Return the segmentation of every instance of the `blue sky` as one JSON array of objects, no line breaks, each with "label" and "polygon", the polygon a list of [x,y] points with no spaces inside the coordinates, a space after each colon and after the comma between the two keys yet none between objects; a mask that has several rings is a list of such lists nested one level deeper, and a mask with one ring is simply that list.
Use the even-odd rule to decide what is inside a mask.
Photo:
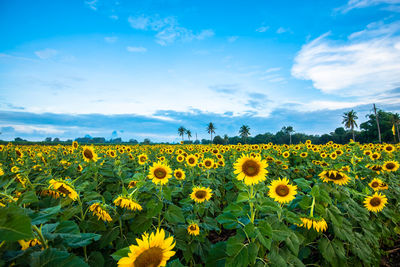
[{"label": "blue sky", "polygon": [[340,126],[342,112],[353,109],[359,113],[361,123],[374,104],[387,111],[400,112],[400,0],[300,1],[110,1],[101,0],[45,1],[0,0],[0,117],[1,139],[11,140],[18,136],[31,140],[42,140],[47,136],[71,139],[85,135],[111,137],[113,130],[126,141],[131,138],[142,140],[147,137],[154,141],[178,141],[177,128],[183,125],[201,138],[207,138],[206,124],[211,121],[216,124],[218,134],[236,135],[240,126],[246,124],[250,126],[252,135],[268,131],[275,132],[285,125],[292,125],[296,131],[314,134],[328,133]]}]

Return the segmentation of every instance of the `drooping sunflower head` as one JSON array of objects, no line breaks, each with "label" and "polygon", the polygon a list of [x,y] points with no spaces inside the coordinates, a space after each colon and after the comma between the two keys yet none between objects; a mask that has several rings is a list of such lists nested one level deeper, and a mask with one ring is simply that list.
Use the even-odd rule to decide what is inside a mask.
[{"label": "drooping sunflower head", "polygon": [[140,211],[142,210],[142,206],[136,201],[135,200],[125,196],[118,196],[117,199],[114,200],[114,204],[119,207],[128,209],[134,211],[138,210]]},{"label": "drooping sunflower head", "polygon": [[194,155],[188,155],[186,158],[186,163],[191,167],[192,167],[196,166],[198,162],[198,158]]},{"label": "drooping sunflower head", "polygon": [[170,177],[171,178],[172,176],[172,172],[171,168],[167,165],[161,162],[154,162],[149,171],[148,178],[152,180],[153,183],[163,185],[167,183]]},{"label": "drooping sunflower head", "polygon": [[49,182],[49,189],[53,189],[57,191],[63,195],[63,196],[67,196],[73,200],[77,200],[79,196],[77,192],[76,192],[71,184],[69,184],[65,181],[64,181],[52,179]]},{"label": "drooping sunflower head", "polygon": [[328,226],[326,222],[323,218],[313,218],[301,217],[302,224],[297,225],[297,226],[309,229],[313,228],[315,231],[319,232],[323,232],[327,230]]},{"label": "drooping sunflower head", "polygon": [[83,159],[87,162],[94,161],[95,163],[98,159],[98,157],[96,153],[95,152],[93,147],[85,146],[84,145],[82,152]]},{"label": "drooping sunflower head", "polygon": [[376,192],[375,191],[374,195],[366,197],[364,201],[364,205],[367,209],[368,210],[376,213],[382,211],[387,202],[387,200],[386,196]]},{"label": "drooping sunflower head", "polygon": [[77,141],[73,141],[72,143],[72,147],[73,149],[77,149],[79,145]]},{"label": "drooping sunflower head", "polygon": [[297,192],[297,187],[298,186],[289,184],[289,180],[286,178],[282,178],[284,179],[278,178],[280,179],[274,180],[272,181],[270,186],[268,186],[269,190],[268,195],[276,201],[280,203],[288,203],[294,199]]},{"label": "drooping sunflower head", "polygon": [[366,165],[366,167],[375,172],[378,174],[379,174],[384,171],[382,171],[383,169],[384,168],[380,165],[374,164],[376,165],[368,165],[370,164]]},{"label": "drooping sunflower head", "polygon": [[100,219],[106,222],[111,222],[112,220],[112,219],[110,215],[107,211],[105,205],[101,204],[103,203],[95,202],[97,203],[93,203],[90,207],[89,205],[89,209],[93,214],[94,215],[98,217],[98,220],[101,220]]},{"label": "drooping sunflower head", "polygon": [[181,169],[177,169],[174,171],[174,175],[177,180],[184,180],[186,176],[184,171]]},{"label": "drooping sunflower head", "polygon": [[335,170],[325,170],[319,174],[320,179],[327,183],[329,182],[333,182],[334,184],[343,185],[347,184],[350,180],[350,177],[348,176],[343,172]]},{"label": "drooping sunflower head", "polygon": [[383,169],[388,172],[394,172],[398,170],[400,166],[398,162],[394,161],[386,161],[382,166]]},{"label": "drooping sunflower head", "polygon": [[132,245],[129,247],[130,251],[127,257],[122,257],[118,262],[118,267],[147,267],[151,266],[154,267],[165,266],[170,258],[175,255],[175,252],[171,250],[176,246],[174,240],[172,236],[165,238],[165,233],[163,229],[157,229],[155,233],[153,232],[150,236],[146,233],[143,234],[141,239],[136,239],[138,245]]},{"label": "drooping sunflower head", "polygon": [[188,226],[187,230],[190,235],[194,235],[195,236],[199,235],[200,231],[199,227],[197,223],[192,223]]},{"label": "drooping sunflower head", "polygon": [[201,203],[207,200],[207,201],[210,200],[213,194],[211,188],[201,187],[194,187],[190,196],[191,199],[198,203]]},{"label": "drooping sunflower head", "polygon": [[265,168],[269,165],[265,160],[261,160],[261,156],[252,157],[244,154],[234,163],[234,173],[237,174],[237,180],[244,180],[245,185],[252,185],[257,184],[265,180],[266,180],[266,174],[269,172]]},{"label": "drooping sunflower head", "polygon": [[374,178],[368,185],[375,191],[381,190],[380,189],[380,187],[383,182],[381,182],[383,181],[377,178]]}]

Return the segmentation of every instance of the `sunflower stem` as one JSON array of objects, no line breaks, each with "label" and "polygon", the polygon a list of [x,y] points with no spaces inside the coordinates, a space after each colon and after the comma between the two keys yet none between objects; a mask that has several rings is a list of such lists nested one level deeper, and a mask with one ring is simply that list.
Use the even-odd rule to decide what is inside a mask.
[{"label": "sunflower stem", "polygon": [[255,214],[253,202],[252,201],[254,197],[254,187],[252,184],[250,187],[249,197],[250,213],[250,219],[251,223],[254,223],[255,218]]},{"label": "sunflower stem", "polygon": [[40,243],[41,242],[45,249],[49,248],[48,247],[47,241],[45,239],[42,234],[41,229],[40,229],[35,225],[32,226],[33,230],[37,233]]},{"label": "sunflower stem", "polygon": [[312,219],[314,210],[315,202],[315,198],[313,195],[313,199],[310,212],[310,216]]}]

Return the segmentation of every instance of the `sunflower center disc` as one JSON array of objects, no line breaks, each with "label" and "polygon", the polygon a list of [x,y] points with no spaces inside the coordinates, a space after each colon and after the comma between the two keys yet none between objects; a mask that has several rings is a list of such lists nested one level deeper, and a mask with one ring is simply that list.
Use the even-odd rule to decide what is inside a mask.
[{"label": "sunflower center disc", "polygon": [[89,159],[92,159],[93,157],[93,155],[91,151],[87,149],[84,151],[84,156]]},{"label": "sunflower center disc", "polygon": [[161,248],[157,247],[153,247],[144,251],[138,256],[134,262],[134,266],[141,267],[153,267],[160,266],[158,265],[162,262],[163,256],[163,251]]},{"label": "sunflower center disc", "polygon": [[194,160],[195,159],[191,158],[188,160],[190,164],[194,164]]},{"label": "sunflower center disc", "polygon": [[275,189],[276,194],[282,197],[283,197],[289,194],[289,190],[288,186],[284,185],[279,185],[278,187],[277,185],[276,191]]},{"label": "sunflower center disc", "polygon": [[154,171],[154,176],[159,179],[162,179],[166,177],[166,171],[163,169],[159,168]]},{"label": "sunflower center disc", "polygon": [[211,166],[211,161],[206,161],[205,164],[207,166]]},{"label": "sunflower center disc", "polygon": [[70,192],[69,190],[62,185],[57,189],[57,190],[64,194],[68,195]]},{"label": "sunflower center disc", "polygon": [[192,225],[191,224],[190,229],[191,231],[195,231],[196,230],[196,226]]},{"label": "sunflower center disc", "polygon": [[373,165],[372,170],[377,171],[379,171],[383,168],[380,166],[374,166]]},{"label": "sunflower center disc", "polygon": [[335,176],[335,173],[331,173],[333,174],[328,175],[328,178],[332,180],[341,180],[343,178],[342,174],[338,173],[337,172]]},{"label": "sunflower center disc", "polygon": [[370,202],[371,206],[376,207],[380,205],[381,203],[381,199],[377,197],[375,197],[371,199]]},{"label": "sunflower center disc", "polygon": [[246,176],[254,176],[258,174],[259,172],[260,167],[258,163],[253,160],[248,160],[243,164],[242,169]]},{"label": "sunflower center disc", "polygon": [[395,168],[395,164],[394,164],[390,162],[391,163],[386,164],[386,168],[390,170]]},{"label": "sunflower center disc", "polygon": [[176,175],[177,178],[181,178],[182,177],[182,173],[181,172],[177,172]]},{"label": "sunflower center disc", "polygon": [[374,188],[375,188],[379,186],[379,183],[378,182],[374,182],[370,185]]},{"label": "sunflower center disc", "polygon": [[199,192],[198,190],[195,194],[196,197],[200,199],[201,199],[205,198],[207,193],[205,192],[207,191],[201,190]]}]

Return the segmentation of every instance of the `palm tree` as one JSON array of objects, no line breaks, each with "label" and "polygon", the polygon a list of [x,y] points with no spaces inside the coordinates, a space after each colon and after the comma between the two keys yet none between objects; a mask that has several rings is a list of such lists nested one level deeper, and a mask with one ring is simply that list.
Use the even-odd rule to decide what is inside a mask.
[{"label": "palm tree", "polygon": [[186,130],[186,133],[188,137],[189,142],[190,141],[190,137],[192,137],[191,132],[190,130]]},{"label": "palm tree", "polygon": [[251,136],[250,131],[250,127],[246,125],[242,125],[239,131],[240,136],[243,138],[245,143],[247,143],[247,139],[250,134]]},{"label": "palm tree", "polygon": [[291,126],[284,126],[283,128],[282,126],[282,131],[285,133],[289,135],[289,144],[292,144],[292,138],[291,136],[294,131],[293,127]]},{"label": "palm tree", "polygon": [[184,141],[184,135],[186,131],[186,129],[182,126],[178,128],[178,132],[179,136],[181,136],[182,137],[182,141]]},{"label": "palm tree", "polygon": [[207,127],[207,129],[206,129],[209,134],[210,134],[211,138],[211,144],[213,143],[212,134],[215,133],[215,129],[216,129],[213,123],[211,122],[210,122]]},{"label": "palm tree", "polygon": [[355,138],[354,127],[358,127],[356,121],[358,118],[357,113],[354,111],[352,110],[348,112],[345,112],[343,116],[343,120],[342,122],[347,129],[350,128],[352,131],[353,140],[355,141]]}]

